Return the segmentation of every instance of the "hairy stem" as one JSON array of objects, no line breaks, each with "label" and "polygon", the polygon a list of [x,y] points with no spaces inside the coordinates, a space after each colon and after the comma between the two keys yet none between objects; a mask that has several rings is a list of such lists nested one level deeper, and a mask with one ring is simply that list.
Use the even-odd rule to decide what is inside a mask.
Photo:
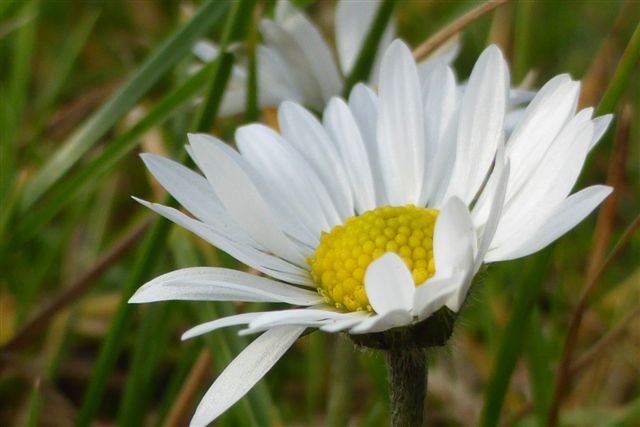
[{"label": "hairy stem", "polygon": [[413,347],[395,348],[388,349],[385,354],[389,375],[392,427],[417,427],[423,425],[424,410],[427,382],[427,370],[426,355],[423,349]]}]

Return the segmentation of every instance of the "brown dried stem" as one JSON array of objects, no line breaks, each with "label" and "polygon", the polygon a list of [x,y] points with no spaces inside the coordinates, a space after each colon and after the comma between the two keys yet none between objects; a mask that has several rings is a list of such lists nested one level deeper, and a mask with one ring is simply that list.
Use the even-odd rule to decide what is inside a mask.
[{"label": "brown dried stem", "polygon": [[547,427],[553,427],[557,424],[559,409],[565,397],[569,384],[570,370],[573,354],[582,320],[588,304],[589,299],[599,280],[611,263],[625,248],[638,228],[640,228],[640,215],[638,215],[627,228],[624,233],[606,259],[599,267],[591,280],[587,282],[582,292],[578,302],[572,314],[567,334],[565,339],[563,351],[556,378],[554,394],[546,424]]},{"label": "brown dried stem", "polygon": [[636,306],[633,310],[628,313],[619,323],[595,344],[572,363],[569,369],[569,375],[572,376],[583,370],[596,360],[600,360],[605,352],[606,353],[613,348],[613,344],[623,336],[627,331],[632,322],[640,315],[640,306]]},{"label": "brown dried stem", "polygon": [[613,187],[616,190],[611,195],[603,204],[599,212],[597,221],[595,234],[591,252],[587,265],[586,280],[588,282],[592,280],[606,253],[606,249],[610,242],[616,217],[618,204],[625,179],[625,165],[627,158],[631,125],[633,117],[631,106],[627,104],[623,109],[620,118],[620,123],[617,130],[613,154],[610,161],[608,171],[607,184]]},{"label": "brown dried stem", "polygon": [[161,427],[176,427],[184,425],[187,421],[191,411],[193,403],[200,389],[207,377],[206,373],[210,366],[210,357],[208,349],[203,349],[199,354],[197,359],[190,371],[180,391],[176,400]]},{"label": "brown dried stem", "polygon": [[457,33],[498,7],[505,4],[510,0],[496,0],[492,1],[487,1],[456,20],[439,31],[417,47],[413,52],[414,58],[419,60],[425,57],[443,44]]}]

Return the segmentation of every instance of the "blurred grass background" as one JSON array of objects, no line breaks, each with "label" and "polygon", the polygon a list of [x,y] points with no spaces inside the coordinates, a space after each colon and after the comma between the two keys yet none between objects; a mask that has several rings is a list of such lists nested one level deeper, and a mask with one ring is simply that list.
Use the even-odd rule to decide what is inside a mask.
[{"label": "blurred grass background", "polygon": [[[240,305],[175,302],[131,307],[123,303],[137,287],[155,275],[181,267],[200,265],[235,265],[229,257],[134,203],[130,195],[161,201],[166,195],[146,172],[136,153],[146,151],[181,159],[187,130],[211,131],[231,142],[234,128],[246,119],[242,116],[214,121],[215,116],[201,117],[192,100],[203,96],[213,111],[219,99],[207,83],[212,76],[224,81],[224,67],[212,65],[192,77],[186,72],[196,61],[189,49],[200,37],[253,40],[259,14],[270,14],[274,3],[259,0],[252,24],[228,36],[231,2],[149,1],[0,1],[0,426],[185,426],[205,388],[248,341],[228,330],[183,343],[178,338],[187,327],[216,316],[254,308]],[[474,290],[448,346],[431,352],[428,406],[429,426],[497,425],[522,426],[545,425],[552,407],[560,401],[559,424],[569,426],[640,426],[640,239],[637,234],[623,236],[640,211],[640,86],[637,63],[631,62],[627,81],[615,73],[623,53],[634,33],[637,58],[640,3],[633,0],[615,1],[513,1],[469,25],[462,33],[462,51],[455,65],[462,81],[468,74],[479,52],[490,42],[499,44],[509,59],[514,83],[536,88],[555,74],[566,72],[583,81],[581,105],[598,105],[608,88],[622,82],[624,91],[600,105],[600,113],[615,112],[616,120],[590,158],[581,179],[583,184],[609,181],[616,192],[598,212],[551,247],[526,259],[491,266]],[[301,339],[259,386],[215,424],[220,426],[279,425],[388,426],[386,375],[382,357],[372,352],[356,351],[340,337],[313,333]],[[476,1],[396,1],[395,14],[399,35],[415,46],[480,3]],[[569,383],[556,392],[565,339],[580,296],[592,282],[568,369]],[[331,40],[334,2],[321,0],[298,2]],[[621,237],[627,241],[599,275],[598,268]],[[262,111],[259,118],[275,125],[272,111]]]}]

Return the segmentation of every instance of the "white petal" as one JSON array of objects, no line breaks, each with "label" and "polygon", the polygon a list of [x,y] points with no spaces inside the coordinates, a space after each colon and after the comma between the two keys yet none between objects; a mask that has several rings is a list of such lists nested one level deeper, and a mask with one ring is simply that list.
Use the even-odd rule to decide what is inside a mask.
[{"label": "white petal", "polygon": [[413,314],[420,321],[425,319],[444,306],[456,293],[465,279],[465,275],[461,273],[456,273],[452,276],[448,277],[432,278],[417,287],[414,296]]},{"label": "white petal", "polygon": [[474,257],[477,252],[477,239],[473,224],[468,209],[460,199],[454,197],[447,201],[440,213],[435,225],[433,246],[436,274],[431,280],[456,277],[455,286],[455,291],[447,301],[446,305],[455,312],[459,310],[466,297],[474,272]]},{"label": "white petal", "polygon": [[205,175],[232,218],[257,242],[278,255],[299,265],[305,265],[304,258],[293,244],[285,235],[280,228],[271,210],[241,167],[217,144],[199,135],[190,134],[189,139]]},{"label": "white petal", "polygon": [[404,326],[410,324],[412,321],[412,316],[409,311],[402,309],[389,311],[383,314],[377,314],[363,320],[358,324],[350,329],[348,333],[355,334],[372,333],[384,331],[392,328]]},{"label": "white petal", "polygon": [[377,129],[375,125],[378,119],[378,99],[376,94],[368,87],[361,83],[359,83],[354,86],[349,96],[349,107],[360,131],[371,166],[371,172],[375,189],[376,206],[383,206],[388,204],[383,175],[383,167],[386,167],[386,162],[383,162],[380,155],[377,138]]},{"label": "white petal", "polygon": [[530,102],[534,98],[537,92],[529,90],[517,88],[511,88],[509,92],[509,106],[513,108],[513,107]]},{"label": "white petal", "polygon": [[572,195],[561,203],[542,223],[538,229],[532,231],[528,240],[516,248],[500,247],[488,253],[486,259],[492,262],[519,258],[538,251],[542,249],[573,228],[595,209],[612,191],[611,187],[600,185],[595,185],[582,190]]},{"label": "white petal", "polygon": [[507,191],[507,201],[518,191],[534,169],[535,169],[547,150],[563,127],[574,113],[579,91],[579,83],[573,81],[566,75],[560,75],[550,80],[539,92],[527,108],[522,119],[507,142],[507,155],[510,159],[512,171]]},{"label": "white petal", "polygon": [[412,275],[400,257],[394,253],[388,252],[383,255],[379,258],[370,263],[366,270],[364,279],[365,285],[365,290],[371,306],[375,312],[381,315],[391,311],[402,310],[408,311],[412,309],[413,296],[415,289]]},{"label": "white petal", "polygon": [[455,166],[448,193],[459,197],[466,203],[471,202],[482,184],[493,161],[498,144],[503,134],[503,127],[509,84],[509,74],[501,52],[496,46],[492,45],[485,50],[477,61],[470,77],[468,85],[463,97],[460,113],[457,138],[457,145]]},{"label": "white petal", "polygon": [[[370,30],[377,13],[380,4],[380,0],[358,1],[348,1],[342,0],[337,3],[336,8],[335,27],[336,47],[340,60],[341,69],[344,75],[349,75],[362,48],[362,45]],[[393,18],[386,29],[381,41],[378,52],[382,50],[388,45],[393,34]]]},{"label": "white petal", "polygon": [[160,276],[143,285],[130,299],[129,303],[138,303],[179,299],[183,300],[252,301],[281,302],[297,305],[313,305],[322,302],[321,297],[315,293],[290,285],[240,271],[222,268],[210,267],[194,267],[177,270]]},{"label": "white petal", "polygon": [[302,92],[298,86],[299,82],[296,79],[296,70],[291,70],[280,52],[272,47],[259,44],[256,48],[256,54],[257,70],[259,85],[259,103],[261,107],[270,106],[276,107],[284,100],[288,100],[298,102],[303,102],[303,97]]},{"label": "white petal", "polygon": [[279,24],[283,24],[296,15],[300,12],[296,8],[294,4],[289,0],[277,0],[275,9],[274,14],[275,21]]},{"label": "white petal", "polygon": [[329,231],[332,227],[341,223],[341,219],[324,185],[303,157],[286,143],[279,134],[272,129],[260,124],[253,124],[240,127],[236,132],[236,139],[238,147],[243,157],[261,175],[261,180],[270,187],[284,199],[286,207],[294,212],[299,219],[314,236],[320,236],[322,231]]},{"label": "white petal", "polygon": [[607,114],[593,119],[594,129],[594,133],[592,141],[589,148],[591,150],[597,143],[602,137],[607,130],[613,118],[613,114]]},{"label": "white petal", "polygon": [[425,205],[430,202],[438,203],[437,193],[444,194],[442,190],[446,187],[454,165],[456,144],[453,138],[455,134],[454,121],[458,104],[458,99],[454,72],[447,66],[438,66],[433,71],[431,75],[424,83],[424,90],[425,160],[425,169],[422,193],[419,205]]},{"label": "white petal", "polygon": [[238,355],[217,378],[201,400],[191,421],[191,427],[205,427],[224,412],[246,394],[274,365],[294,343],[304,331],[305,327],[290,327],[286,326],[272,329],[266,332],[255,340]]},{"label": "white petal", "polygon": [[188,330],[182,334],[181,339],[185,340],[193,338],[215,330],[227,327],[240,325],[249,323],[250,321],[263,314],[263,312],[254,312],[250,313],[245,313],[224,317],[200,324]]},{"label": "white petal", "polygon": [[583,110],[566,125],[555,139],[536,168],[532,169],[528,179],[523,182],[519,191],[511,196],[506,202],[503,213],[492,247],[505,246],[518,247],[531,231],[537,227],[546,218],[552,210],[568,196],[578,177],[586,157],[593,133],[593,125],[589,118],[590,110]]},{"label": "white petal", "polygon": [[356,211],[362,213],[375,208],[375,192],[371,170],[371,165],[359,129],[349,108],[341,98],[332,98],[324,112],[323,119],[324,126],[337,148],[346,167],[346,171],[352,190]]},{"label": "white petal", "polygon": [[218,112],[220,117],[226,117],[238,114],[244,112],[246,108],[246,102],[247,96],[246,87],[246,83],[235,87],[230,84],[227,88]]},{"label": "white petal", "polygon": [[[146,166],[162,186],[183,206],[201,221],[213,224],[219,224],[226,222],[225,228],[237,227],[228,216],[212,188],[205,178],[176,162],[154,154],[144,153],[141,157]],[[226,221],[221,221],[222,217]]]},{"label": "white petal", "polygon": [[419,75],[422,83],[429,79],[432,72],[438,67],[451,64],[455,60],[459,53],[461,48],[460,35],[458,33],[445,42],[445,43],[417,64]]},{"label": "white petal", "polygon": [[496,158],[494,169],[482,193],[478,202],[474,207],[473,218],[477,228],[480,224],[482,230],[480,236],[477,254],[474,267],[474,273],[478,271],[489,248],[493,239],[501,218],[504,205],[508,180],[510,169],[510,165],[506,163],[504,152],[504,146],[502,143],[498,149],[498,154]]},{"label": "white petal", "polygon": [[327,320],[324,324],[319,327],[320,330],[331,333],[336,333],[348,329],[361,322],[370,316],[367,312],[361,311],[356,312],[344,313],[343,317],[339,319],[331,319]]},{"label": "white petal", "polygon": [[251,321],[248,328],[240,332],[243,335],[258,332],[278,326],[291,325],[318,328],[329,321],[333,322],[337,320],[342,320],[346,318],[350,318],[347,313],[338,312],[326,309],[308,308],[303,309],[292,309],[268,312],[263,314]]},{"label": "white petal", "polygon": [[342,90],[343,83],[338,71],[337,65],[330,48],[315,25],[302,13],[295,9],[290,15],[281,25],[291,38],[301,49],[310,67],[311,72],[319,86],[324,102],[326,102],[333,96],[339,95]]},{"label": "white petal", "polygon": [[477,242],[473,224],[467,208],[460,199],[454,197],[449,199],[440,212],[435,224],[433,245],[436,277],[451,275],[451,271],[462,270],[466,271],[473,262],[474,255],[477,251],[476,247]]},{"label": "white petal", "polygon": [[377,134],[380,150],[380,159],[389,165],[384,169],[384,178],[389,200],[392,205],[416,204],[421,194],[424,169],[424,114],[419,80],[415,63],[409,49],[403,42],[396,40],[386,51],[381,64],[379,92],[379,112]]},{"label": "white petal", "polygon": [[262,251],[257,243],[253,246],[234,241],[209,225],[198,221],[173,208],[148,202],[135,198],[135,200],[168,219],[188,230],[242,262],[264,273],[284,281],[309,286],[314,286],[308,271]]},{"label": "white petal", "polygon": [[294,37],[277,24],[272,21],[266,19],[261,21],[260,28],[267,46],[277,51],[282,59],[287,64],[287,68],[291,73],[294,79],[289,83],[296,87],[301,99],[303,103],[313,106],[315,108],[322,108],[324,101],[322,91],[315,77],[312,67],[307,58],[302,47],[297,42]]},{"label": "white petal", "polygon": [[201,61],[206,62],[210,62],[214,60],[218,57],[219,53],[219,47],[215,44],[207,40],[200,40],[194,45],[192,49],[192,53],[198,57]]},{"label": "white petal", "polygon": [[329,191],[342,220],[354,215],[353,197],[344,165],[334,144],[320,122],[307,110],[293,102],[285,101],[280,106],[278,113],[278,119],[283,137],[305,158],[316,172]]}]

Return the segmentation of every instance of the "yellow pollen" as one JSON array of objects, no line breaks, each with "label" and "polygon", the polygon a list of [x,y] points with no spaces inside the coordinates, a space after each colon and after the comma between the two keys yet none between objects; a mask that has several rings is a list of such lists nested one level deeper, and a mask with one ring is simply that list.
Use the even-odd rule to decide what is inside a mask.
[{"label": "yellow pollen", "polygon": [[315,252],[307,261],[311,268],[311,274],[318,287],[318,291],[325,299],[327,303],[334,304],[337,308],[352,311],[367,310],[372,311],[364,287],[364,277],[366,269],[371,262],[387,252],[393,252],[399,255],[412,273],[414,282],[417,286],[433,276],[435,272],[432,243],[434,226],[438,213],[435,209],[418,208],[412,205],[398,207],[385,206],[367,212],[361,215],[348,218],[343,225],[336,226],[329,233],[323,232]]}]

